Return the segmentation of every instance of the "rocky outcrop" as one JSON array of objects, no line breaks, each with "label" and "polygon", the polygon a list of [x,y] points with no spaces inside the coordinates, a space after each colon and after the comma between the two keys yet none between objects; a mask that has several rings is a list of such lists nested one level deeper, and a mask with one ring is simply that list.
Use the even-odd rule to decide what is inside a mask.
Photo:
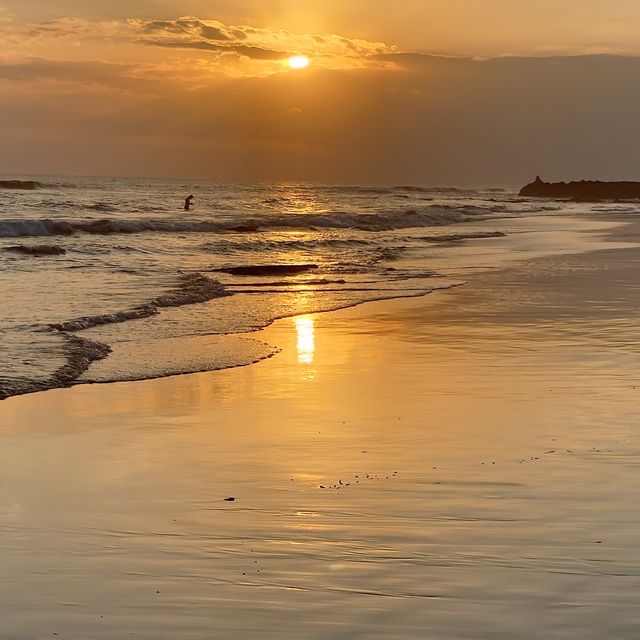
[{"label": "rocky outcrop", "polygon": [[614,200],[625,200],[640,199],[640,182],[618,182],[584,181],[549,183],[544,181],[538,176],[535,181],[522,188],[519,195],[525,197],[568,199],[583,201]]}]

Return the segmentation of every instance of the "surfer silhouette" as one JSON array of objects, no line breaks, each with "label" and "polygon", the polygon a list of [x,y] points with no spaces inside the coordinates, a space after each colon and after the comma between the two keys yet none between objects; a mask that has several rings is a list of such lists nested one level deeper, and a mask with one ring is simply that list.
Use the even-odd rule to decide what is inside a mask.
[{"label": "surfer silhouette", "polygon": [[193,195],[189,195],[186,199],[185,197],[184,206],[184,210],[189,212],[193,203],[194,196]]}]

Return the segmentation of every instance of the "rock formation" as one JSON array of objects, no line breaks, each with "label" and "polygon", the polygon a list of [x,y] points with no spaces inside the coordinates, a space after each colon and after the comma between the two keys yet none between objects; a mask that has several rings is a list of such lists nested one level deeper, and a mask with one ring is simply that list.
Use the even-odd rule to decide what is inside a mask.
[{"label": "rock formation", "polygon": [[609,200],[621,200],[640,199],[640,182],[618,182],[584,181],[549,183],[544,181],[538,176],[535,181],[522,188],[519,195],[525,197],[554,198],[588,201]]}]

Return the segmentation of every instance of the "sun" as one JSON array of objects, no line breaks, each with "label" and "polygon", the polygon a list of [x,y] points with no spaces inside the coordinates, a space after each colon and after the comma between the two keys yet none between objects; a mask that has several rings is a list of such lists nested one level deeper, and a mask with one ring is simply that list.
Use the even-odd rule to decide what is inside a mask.
[{"label": "sun", "polygon": [[304,69],[308,67],[310,63],[310,59],[306,56],[302,55],[297,55],[289,58],[288,63],[290,68],[296,70]]}]

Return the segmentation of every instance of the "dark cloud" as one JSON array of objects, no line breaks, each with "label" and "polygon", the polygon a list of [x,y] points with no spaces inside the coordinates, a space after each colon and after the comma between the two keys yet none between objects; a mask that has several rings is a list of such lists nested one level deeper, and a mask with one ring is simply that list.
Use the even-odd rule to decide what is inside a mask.
[{"label": "dark cloud", "polygon": [[204,24],[200,26],[200,32],[203,37],[209,40],[230,40],[234,37],[227,31],[217,27],[213,27]]},{"label": "dark cloud", "polygon": [[188,49],[206,51],[221,53],[232,53],[252,59],[257,60],[278,60],[286,58],[287,54],[281,51],[273,50],[251,45],[237,44],[218,44],[203,40],[176,40],[172,41],[160,40],[145,40],[144,44],[153,46],[177,49]]},{"label": "dark cloud", "polygon": [[178,33],[185,33],[185,27],[172,21],[152,21],[143,25],[142,30],[148,33],[169,33],[173,34]]},{"label": "dark cloud", "polygon": [[167,40],[143,40],[142,43],[146,45],[160,47],[176,49],[187,49],[207,51],[218,52],[226,49],[225,45],[216,44],[203,40],[196,41],[184,39],[186,40],[175,40],[171,41]]},{"label": "dark cloud", "polygon": [[248,35],[243,30],[236,28],[235,28],[231,30],[231,34],[237,39],[240,40],[244,40],[248,38]]},{"label": "dark cloud", "polygon": [[159,35],[165,34],[169,35],[184,34],[201,37],[207,40],[220,41],[224,41],[241,40],[247,37],[241,30],[236,28],[230,29],[219,23],[214,24],[194,18],[180,18],[175,20],[169,21],[165,20],[142,23],[141,30],[146,33],[151,33]]},{"label": "dark cloud", "polygon": [[255,60],[280,60],[285,58],[288,54],[285,52],[260,47],[251,45],[235,45],[231,48],[238,54]]}]

